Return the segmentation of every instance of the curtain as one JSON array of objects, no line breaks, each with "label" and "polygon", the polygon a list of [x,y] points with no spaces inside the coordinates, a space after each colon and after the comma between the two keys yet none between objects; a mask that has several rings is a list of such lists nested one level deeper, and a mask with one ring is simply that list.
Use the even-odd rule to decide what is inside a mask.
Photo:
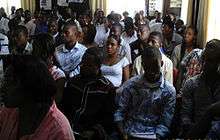
[{"label": "curtain", "polygon": [[192,21],[193,7],[193,0],[189,0],[188,5],[187,16],[187,20],[186,24],[188,25],[192,25]]},{"label": "curtain", "polygon": [[90,0],[90,7],[92,8],[89,8],[93,11],[91,12],[94,13],[96,9],[100,8],[101,9],[104,11],[105,15],[107,14],[107,0]]},{"label": "curtain", "polygon": [[[197,28],[199,32],[198,31],[197,40],[198,45],[202,48],[204,48],[205,45],[207,40],[208,23],[208,19],[209,5],[210,5],[208,0],[200,0],[199,7],[198,17],[197,22]],[[214,16],[213,14],[212,16]]]},{"label": "curtain", "polygon": [[25,10],[29,10],[33,13],[35,11],[36,7],[36,0],[21,0],[21,7]]}]

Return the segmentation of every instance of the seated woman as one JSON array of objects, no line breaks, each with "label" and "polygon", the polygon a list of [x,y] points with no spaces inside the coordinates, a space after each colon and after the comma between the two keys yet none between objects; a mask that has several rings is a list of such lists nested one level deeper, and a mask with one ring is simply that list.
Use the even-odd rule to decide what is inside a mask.
[{"label": "seated woman", "polygon": [[196,44],[197,29],[192,26],[188,26],[186,29],[186,32],[185,32],[182,44],[179,45],[175,47],[171,56],[171,59],[173,63],[174,69],[178,74],[177,73],[178,77],[174,79],[178,80],[176,81],[174,81],[175,86],[177,89],[178,90],[181,88],[183,79],[184,79],[185,71],[184,72],[185,68],[186,67],[182,67],[181,62],[181,61],[185,59],[190,52],[197,47]]},{"label": "seated woman", "polygon": [[3,140],[53,140],[57,139],[68,140],[75,140],[69,123],[65,116],[60,112],[52,98],[56,92],[56,87],[55,82],[51,76],[45,63],[37,58],[30,56],[12,56],[11,63],[8,67],[5,73],[5,78],[0,92],[4,94],[3,99],[5,107],[0,107],[0,139]]},{"label": "seated woman", "polygon": [[82,59],[80,67],[80,74],[70,79],[67,83],[67,85],[64,91],[63,98],[62,103],[61,101],[62,106],[62,110],[67,117],[74,125],[72,126],[74,131],[81,133],[85,131],[90,130],[96,125],[98,124],[102,126],[108,134],[112,134],[113,124],[114,100],[115,93],[115,89],[111,82],[103,76],[102,76],[100,68],[103,60],[103,54],[100,49],[101,48],[94,47],[87,49]]},{"label": "seated woman", "polygon": [[102,74],[112,82],[115,87],[119,87],[125,81],[129,79],[129,62],[126,57],[119,57],[118,51],[120,46],[120,39],[118,36],[114,35],[110,35],[107,40],[105,54],[106,52],[106,58],[105,56],[104,61],[101,67]]},{"label": "seated woman", "polygon": [[64,86],[66,80],[64,72],[56,66],[55,65],[53,60],[55,60],[54,54],[55,52],[55,43],[52,36],[48,34],[42,33],[43,34],[38,34],[33,41],[32,46],[33,46],[33,50],[32,55],[33,55],[40,58],[47,64],[49,71],[51,74],[53,78],[56,82],[57,90],[57,94],[56,92],[55,97],[56,103],[60,103],[62,97]]}]

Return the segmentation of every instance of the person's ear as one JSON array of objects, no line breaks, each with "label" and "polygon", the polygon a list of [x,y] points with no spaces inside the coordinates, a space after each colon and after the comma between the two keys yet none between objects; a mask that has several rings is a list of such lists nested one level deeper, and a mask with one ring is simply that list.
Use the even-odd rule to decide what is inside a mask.
[{"label": "person's ear", "polygon": [[79,39],[81,38],[83,34],[81,33],[83,32],[77,31],[75,34],[76,38]]},{"label": "person's ear", "polygon": [[161,68],[164,64],[163,60],[162,59],[161,62]]}]

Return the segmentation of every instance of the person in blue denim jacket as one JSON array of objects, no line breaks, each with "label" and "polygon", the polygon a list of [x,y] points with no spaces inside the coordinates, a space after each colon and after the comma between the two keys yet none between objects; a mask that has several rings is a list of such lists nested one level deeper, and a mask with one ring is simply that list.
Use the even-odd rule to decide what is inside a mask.
[{"label": "person in blue denim jacket", "polygon": [[169,129],[174,113],[176,98],[176,92],[173,86],[169,82],[165,80],[161,73],[161,67],[163,64],[161,54],[158,48],[149,45],[143,50],[142,60],[145,73],[132,78],[126,82],[124,84],[118,91],[118,94],[116,98],[117,105],[117,109],[114,115],[118,130],[119,135],[121,139],[125,140],[131,137],[132,138],[136,137],[141,138],[157,139],[164,138],[169,135]]}]

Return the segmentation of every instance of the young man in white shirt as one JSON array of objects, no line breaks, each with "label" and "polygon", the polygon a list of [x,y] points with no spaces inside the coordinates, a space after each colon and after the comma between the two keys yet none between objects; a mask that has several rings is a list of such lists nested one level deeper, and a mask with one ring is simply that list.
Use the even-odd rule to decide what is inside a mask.
[{"label": "young man in white shirt", "polygon": [[28,31],[26,27],[21,25],[18,25],[15,29],[14,33],[14,37],[15,43],[13,47],[12,48],[12,52],[10,53],[17,55],[19,55],[28,54],[28,55],[32,53],[32,46],[28,41]]},{"label": "young man in white shirt", "polygon": [[8,27],[9,20],[8,19],[3,17],[3,13],[0,12],[0,32],[4,34],[7,34],[9,30],[9,25]]},{"label": "young man in white shirt", "polygon": [[34,19],[32,19],[31,14],[32,13],[28,10],[25,10],[24,15],[25,21],[24,22],[25,26],[28,30],[29,36],[31,36],[35,35],[36,24],[34,23]]},{"label": "young man in white shirt", "polygon": [[78,42],[78,38],[82,29],[73,21],[68,21],[64,26],[64,39],[65,43],[60,45],[56,49],[55,55],[56,59],[60,66],[63,71],[65,72],[67,78],[68,77],[72,77],[80,73],[80,63],[83,55],[87,48],[83,45],[79,43]]},{"label": "young man in white shirt", "polygon": [[[161,69],[162,75],[163,73],[164,78],[172,84],[173,84],[173,64],[171,60],[164,54],[160,51],[162,56],[163,65]],[[152,32],[149,37],[148,42],[148,44],[152,45],[158,48],[159,50],[162,46],[162,37],[161,33],[157,32]],[[142,66],[142,61],[141,57],[143,56],[140,56],[136,58],[133,65],[133,75],[139,75],[144,73],[144,68]]]}]

